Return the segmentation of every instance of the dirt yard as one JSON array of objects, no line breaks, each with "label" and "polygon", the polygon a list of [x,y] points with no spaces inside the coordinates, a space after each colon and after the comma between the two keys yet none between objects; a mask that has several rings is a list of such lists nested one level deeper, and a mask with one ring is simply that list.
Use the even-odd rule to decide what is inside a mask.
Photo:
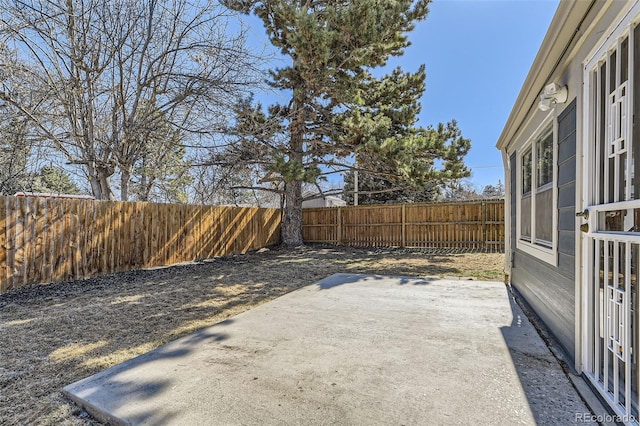
[{"label": "dirt yard", "polygon": [[360,249],[309,246],[291,250],[273,249],[265,252],[219,258],[192,264],[153,270],[124,273],[82,281],[24,287],[0,296],[0,425],[38,424],[96,424],[80,409],[61,395],[60,390],[64,386],[155,348],[165,343],[221,321],[248,309],[337,272],[366,273],[388,275],[462,277],[502,281],[503,255],[474,253],[431,253],[407,250]]}]

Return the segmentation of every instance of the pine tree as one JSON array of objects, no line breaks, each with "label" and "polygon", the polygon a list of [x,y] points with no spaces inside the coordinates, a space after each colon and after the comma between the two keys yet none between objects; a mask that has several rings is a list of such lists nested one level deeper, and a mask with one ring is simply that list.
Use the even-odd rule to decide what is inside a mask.
[{"label": "pine tree", "polygon": [[64,169],[60,167],[50,166],[45,166],[40,169],[39,173],[35,176],[33,186],[33,192],[37,192],[59,194],[81,194],[81,190]]},{"label": "pine tree", "polygon": [[500,179],[495,186],[490,184],[485,186],[482,191],[482,196],[485,198],[504,198],[505,194],[505,189]]},{"label": "pine tree", "polygon": [[256,14],[263,22],[270,40],[290,62],[288,66],[272,70],[270,74],[270,85],[290,97],[288,103],[271,105],[265,114],[260,106],[248,101],[240,104],[235,132],[239,135],[238,142],[215,161],[258,163],[265,171],[263,182],[284,182],[285,210],[282,225],[282,240],[285,245],[295,246],[302,244],[302,183],[316,183],[328,174],[352,167],[355,159],[359,169],[368,169],[372,173],[384,169],[383,177],[389,181],[401,181],[420,186],[426,182],[437,182],[469,175],[461,159],[469,149],[469,141],[463,138],[455,123],[428,128],[415,127],[420,109],[419,99],[424,90],[425,71],[423,66],[414,74],[397,69],[382,78],[375,78],[372,70],[386,64],[391,56],[400,56],[409,44],[407,33],[413,29],[416,21],[423,20],[428,12],[428,0],[228,0],[224,3],[233,9]]},{"label": "pine tree", "polygon": [[[440,187],[432,182],[428,182],[421,186],[398,187],[397,183],[391,182],[379,176],[360,172],[358,175],[358,203],[361,205],[395,203],[402,203],[425,202],[437,201],[440,197]],[[354,178],[355,170],[350,170],[344,174],[344,191],[343,198],[348,205],[354,205],[354,195],[356,191]]]}]

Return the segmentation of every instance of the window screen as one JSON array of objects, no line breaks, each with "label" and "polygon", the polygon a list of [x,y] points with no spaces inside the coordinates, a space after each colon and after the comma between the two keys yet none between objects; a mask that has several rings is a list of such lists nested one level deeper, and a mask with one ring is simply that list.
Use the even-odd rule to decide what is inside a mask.
[{"label": "window screen", "polygon": [[552,129],[549,129],[548,133],[538,140],[536,144],[536,177],[537,183],[536,187],[539,188],[552,182],[553,178],[553,134]]},{"label": "window screen", "polygon": [[528,194],[531,190],[532,166],[532,151],[530,147],[523,155],[522,160],[522,194]]}]

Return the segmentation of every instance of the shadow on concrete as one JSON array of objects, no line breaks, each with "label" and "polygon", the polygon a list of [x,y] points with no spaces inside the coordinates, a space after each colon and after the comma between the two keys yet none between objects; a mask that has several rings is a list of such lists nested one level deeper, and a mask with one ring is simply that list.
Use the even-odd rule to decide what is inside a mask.
[{"label": "shadow on concrete", "polygon": [[[390,276],[337,273],[315,283],[321,290],[326,290],[334,288],[341,285],[350,284],[359,282],[376,281],[388,280]],[[434,281],[442,280],[442,278],[432,277],[421,278],[411,277],[400,277],[394,276],[392,280],[397,281],[398,285],[427,285]]]},{"label": "shadow on concrete", "polygon": [[[81,406],[95,418],[107,424],[121,424],[123,419],[119,416],[125,413],[128,424],[162,425],[179,415],[166,407],[160,412],[156,410],[121,413],[121,407],[132,401],[141,401],[153,399],[171,390],[173,384],[161,371],[165,361],[184,358],[195,350],[202,348],[201,343],[207,341],[214,343],[221,342],[229,338],[228,334],[214,332],[210,329],[203,329],[177,341],[168,344],[97,374],[63,388],[62,393]],[[121,375],[136,369],[136,367],[151,363],[155,363],[160,366],[157,378],[152,380],[142,377],[132,380],[122,380]],[[217,324],[222,326],[232,324],[234,319],[228,319]]]},{"label": "shadow on concrete", "polygon": [[[148,382],[134,381],[121,381],[114,378],[108,384],[114,401],[126,401],[132,399],[140,400],[153,398],[155,396],[166,391],[172,387],[170,381],[154,381]],[[94,404],[100,399],[97,394],[102,391],[100,387],[96,386],[85,390],[81,398],[65,387],[62,392],[72,400],[80,405],[96,419],[106,424],[121,424],[122,420],[109,413],[116,411],[121,407],[118,405],[111,405],[108,411],[98,407]],[[176,417],[176,413],[159,413],[154,410],[143,410],[128,417],[130,424],[135,424],[158,425],[165,424]]]},{"label": "shadow on concrete", "polygon": [[512,314],[512,323],[507,327],[501,327],[501,333],[508,349],[522,388],[537,424],[576,424],[581,415],[588,414],[589,410],[584,404],[573,387],[562,366],[552,353],[516,301],[516,297],[509,287],[506,287],[507,294]]}]

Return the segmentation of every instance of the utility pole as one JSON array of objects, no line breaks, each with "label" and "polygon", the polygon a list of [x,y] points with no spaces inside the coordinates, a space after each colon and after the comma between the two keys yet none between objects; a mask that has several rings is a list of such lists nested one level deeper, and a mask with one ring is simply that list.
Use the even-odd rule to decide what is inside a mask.
[{"label": "utility pole", "polygon": [[354,170],[354,206],[357,206],[358,204],[358,169]]}]

